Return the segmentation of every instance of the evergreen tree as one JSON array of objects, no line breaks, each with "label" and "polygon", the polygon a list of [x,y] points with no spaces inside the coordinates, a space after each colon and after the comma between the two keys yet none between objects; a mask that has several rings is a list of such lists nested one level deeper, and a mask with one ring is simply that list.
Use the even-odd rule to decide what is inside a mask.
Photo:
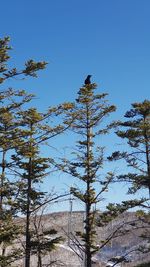
[{"label": "evergreen tree", "polygon": [[[45,193],[39,190],[39,183],[41,183],[46,175],[46,170],[48,170],[50,161],[48,158],[42,157],[40,155],[40,144],[43,140],[47,139],[50,134],[54,134],[54,130],[47,125],[42,124],[46,116],[41,113],[37,112],[37,110],[33,108],[22,112],[20,112],[20,119],[22,127],[21,132],[21,136],[19,145],[15,148],[16,154],[12,155],[12,159],[14,164],[14,171],[18,177],[18,183],[20,190],[18,197],[17,209],[21,211],[21,213],[25,215],[25,244],[25,266],[28,267],[30,266],[30,258],[32,251],[32,245],[35,251],[35,242],[32,241],[32,236],[31,221],[32,213],[43,204],[43,200]],[[56,131],[58,130],[56,126]]]},{"label": "evergreen tree", "polygon": [[[145,194],[145,198],[146,202],[139,199],[139,204],[144,210],[137,212],[137,217],[138,215],[139,220],[143,222],[149,226],[150,210],[149,198],[150,196],[150,100],[144,100],[143,102],[137,103],[133,103],[131,109],[126,112],[125,116],[124,116],[126,120],[122,122],[118,122],[118,129],[116,132],[117,136],[121,138],[126,140],[128,146],[126,151],[120,152],[122,151],[117,151],[113,153],[109,160],[113,161],[114,160],[119,160],[124,159],[129,169],[129,172],[121,174],[116,178],[120,181],[127,182],[130,184],[128,192],[130,194],[134,194],[139,191],[147,190],[148,194],[149,195]],[[147,241],[146,247],[143,247],[143,252],[150,250],[150,240],[149,238],[150,234],[148,230],[143,228],[143,232],[141,236],[142,239],[145,240],[145,245]],[[138,206],[138,200],[137,203]]]},{"label": "evergreen tree", "polygon": [[[14,90],[11,88],[7,89],[0,90],[0,145],[1,161],[0,165],[1,169],[0,180],[0,244],[1,248],[0,263],[0,267],[9,266],[11,262],[18,258],[19,254],[15,251],[9,250],[10,252],[8,254],[7,248],[14,240],[19,234],[19,229],[14,222],[14,218],[18,211],[17,201],[17,197],[19,192],[18,185],[15,180],[16,173],[12,172],[13,168],[13,163],[11,159],[11,156],[17,146],[20,146],[20,142],[21,134],[19,127],[20,127],[20,122],[18,116],[18,111],[22,110],[23,105],[31,100],[33,96],[28,94],[22,90]],[[37,77],[37,71],[45,68],[47,62],[36,62],[32,60],[28,60],[25,64],[24,68],[20,70],[16,68],[9,68],[9,60],[10,58],[9,53],[11,49],[9,45],[10,40],[9,37],[5,37],[2,39],[0,39],[0,83],[3,84],[7,80],[16,76],[22,77],[29,76]]]},{"label": "evergreen tree", "polygon": [[12,68],[9,68],[9,64],[8,64],[10,57],[9,53],[11,49],[12,49],[10,45],[9,46],[10,39],[9,37],[5,37],[2,39],[0,39],[0,82],[1,84],[7,80],[7,79],[12,78],[18,76],[20,77],[27,76],[37,77],[37,71],[38,71],[45,68],[47,63],[45,61],[41,62],[35,62],[35,61],[31,59],[26,62],[24,68],[23,68],[20,70],[19,71],[16,67]]},{"label": "evergreen tree", "polygon": [[[81,187],[71,187],[71,193],[81,201],[85,204],[85,210],[84,233],[76,233],[81,237],[82,241],[80,245],[82,246],[85,256],[85,267],[91,267],[92,254],[96,251],[95,240],[95,223],[96,225],[95,211],[93,211],[93,207],[100,201],[102,193],[106,190],[113,177],[112,173],[108,173],[105,178],[100,174],[100,170],[103,168],[104,160],[104,148],[96,145],[96,138],[102,134],[106,134],[113,127],[113,123],[110,125],[106,125],[104,119],[116,110],[115,106],[108,104],[105,98],[107,94],[95,94],[96,84],[92,83],[93,84],[88,83],[81,87],[78,94],[78,98],[76,99],[76,103],[72,110],[68,112],[67,117],[66,123],[69,123],[73,119],[71,126],[72,131],[79,135],[75,152],[73,154],[77,156],[71,160],[63,159],[63,161],[58,167],[62,170],[81,181],[82,182]],[[100,123],[104,128],[99,129]]]},{"label": "evergreen tree", "polygon": [[0,230],[1,242],[0,240],[1,247],[0,266],[9,266],[9,262],[19,257],[19,253],[15,252],[8,253],[7,247],[11,244],[19,233],[19,227],[15,225],[15,223],[13,220],[16,214],[14,207],[16,201],[18,189],[16,182],[14,178],[14,175],[11,170],[12,164],[10,156],[12,152],[16,146],[18,142],[19,134],[18,125],[19,127],[19,121],[17,117],[17,113],[24,104],[31,100],[32,96],[27,94],[23,91],[16,91],[9,89],[4,92],[0,92],[0,97],[1,101],[0,106],[0,157],[1,161],[0,165],[1,169],[0,180]]},{"label": "evergreen tree", "polygon": [[[47,159],[43,158],[43,159],[38,156],[39,153],[37,145],[35,143],[35,132],[38,133],[38,123],[41,119],[41,114],[37,113],[35,109],[30,109],[27,111],[21,112],[22,117],[23,115],[22,124],[24,127],[22,130],[22,137],[20,141],[20,145],[16,147],[17,154],[12,155],[12,159],[14,163],[14,172],[18,173],[21,178],[19,186],[20,190],[18,198],[18,203],[20,210],[26,217],[26,226],[25,235],[26,243],[25,248],[26,246],[25,253],[25,267],[30,266],[31,241],[30,227],[30,223],[31,211],[39,204],[42,197],[43,193],[36,190],[35,186],[40,180],[44,176],[44,172],[48,167],[47,163]],[[16,171],[18,167],[19,171]]]},{"label": "evergreen tree", "polygon": [[[129,172],[126,174],[119,175],[119,179],[123,181],[130,182],[131,186],[129,189],[129,193],[134,193],[142,188],[148,189],[150,195],[150,101],[146,100],[140,103],[132,103],[132,109],[126,112],[125,117],[127,120],[123,122],[118,122],[119,128],[116,133],[119,137],[126,140],[128,146],[128,150],[123,152],[117,151],[113,153],[109,160],[117,160],[124,159],[129,167]],[[130,170],[135,170],[131,173]]]},{"label": "evergreen tree", "polygon": [[[52,119],[50,118],[56,117],[66,110],[70,109],[70,104],[66,103],[58,106],[59,107],[49,108],[48,113],[39,113],[35,108],[31,108],[27,110],[18,112],[19,119],[20,123],[20,140],[18,144],[15,148],[15,154],[11,156],[14,166],[12,169],[18,178],[18,186],[20,190],[18,195],[17,200],[18,201],[16,206],[18,211],[25,215],[25,244],[25,267],[30,267],[30,258],[33,253],[34,255],[36,250],[41,263],[42,258],[39,256],[45,253],[45,251],[51,251],[55,246],[55,244],[62,240],[59,238],[53,238],[49,241],[44,241],[44,237],[48,232],[47,230],[38,236],[37,233],[33,229],[33,224],[30,222],[34,220],[34,212],[39,210],[44,204],[44,200],[46,196],[46,192],[41,191],[39,188],[40,183],[44,180],[45,176],[49,174],[50,163],[54,161],[50,158],[41,157],[42,143],[62,133],[65,129],[64,125],[57,124],[57,122],[54,122],[52,127]],[[51,121],[51,125],[47,124],[49,119]],[[49,234],[55,232],[53,228]],[[36,226],[35,230],[37,230]]]}]

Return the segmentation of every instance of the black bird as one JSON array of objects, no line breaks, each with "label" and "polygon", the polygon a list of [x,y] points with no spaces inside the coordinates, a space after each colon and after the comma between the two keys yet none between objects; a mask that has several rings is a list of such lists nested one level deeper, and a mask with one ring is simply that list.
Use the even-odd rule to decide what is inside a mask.
[{"label": "black bird", "polygon": [[88,75],[84,82],[86,86],[87,85],[92,83],[91,82],[90,79],[92,75]]}]

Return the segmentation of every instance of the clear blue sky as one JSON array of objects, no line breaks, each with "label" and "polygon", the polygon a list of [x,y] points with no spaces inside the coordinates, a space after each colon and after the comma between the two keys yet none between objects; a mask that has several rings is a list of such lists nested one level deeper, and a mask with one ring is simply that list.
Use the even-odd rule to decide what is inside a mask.
[{"label": "clear blue sky", "polygon": [[[92,81],[97,83],[100,91],[109,93],[109,98],[112,103],[117,105],[118,109],[116,117],[120,118],[129,107],[132,102],[141,101],[149,97],[150,79],[150,0],[144,0],[42,0],[16,0],[10,1],[6,0],[1,2],[1,8],[0,23],[1,27],[0,34],[1,37],[8,35],[11,37],[11,44],[14,49],[11,53],[12,55],[12,63],[20,67],[27,59],[44,60],[49,62],[47,69],[39,74],[39,78],[26,81],[15,81],[15,87],[20,87],[37,94],[37,99],[35,103],[42,111],[52,104],[56,104],[66,101],[74,100],[79,87],[83,84],[84,79],[87,74],[92,74]],[[6,85],[11,86],[12,80]]]}]

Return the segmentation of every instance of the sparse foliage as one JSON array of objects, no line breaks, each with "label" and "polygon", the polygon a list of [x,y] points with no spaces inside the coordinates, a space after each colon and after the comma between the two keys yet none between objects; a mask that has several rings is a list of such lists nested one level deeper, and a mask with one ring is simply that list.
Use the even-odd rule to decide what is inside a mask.
[{"label": "sparse foliage", "polygon": [[150,192],[150,101],[146,100],[140,103],[132,103],[132,109],[126,112],[125,117],[127,120],[123,122],[119,122],[119,128],[116,133],[119,137],[126,140],[128,145],[127,151],[122,151],[124,152],[117,151],[113,153],[109,160],[117,160],[124,159],[126,162],[130,170],[134,170],[133,172],[129,172],[126,174],[119,175],[118,178],[123,181],[130,182],[131,186],[128,193],[134,193],[142,188],[146,188]]},{"label": "sparse foliage", "polygon": [[[72,186],[70,190],[72,194],[85,204],[85,210],[84,233],[77,232],[77,235],[81,238],[82,248],[85,255],[85,266],[90,267],[92,263],[91,262],[92,254],[98,249],[95,245],[95,215],[96,213],[93,209],[94,205],[100,201],[102,193],[104,192],[113,178],[113,174],[109,173],[103,178],[99,170],[103,168],[104,160],[104,148],[96,145],[95,140],[99,135],[107,133],[114,125],[107,125],[100,130],[99,128],[99,124],[105,122],[106,117],[110,115],[115,110],[115,106],[109,105],[105,99],[107,94],[95,94],[96,84],[87,84],[80,88],[77,100],[76,98],[76,103],[71,112],[68,112],[67,117],[66,123],[70,123],[73,117],[74,118],[73,122],[71,126],[72,131],[78,134],[79,138],[77,144],[76,149],[74,153],[75,157],[73,160],[67,159],[69,160],[63,159],[63,163],[59,165],[59,168],[74,177],[78,179],[81,183],[81,187],[77,186],[76,187]],[[95,186],[97,184],[100,189],[97,190]]]}]

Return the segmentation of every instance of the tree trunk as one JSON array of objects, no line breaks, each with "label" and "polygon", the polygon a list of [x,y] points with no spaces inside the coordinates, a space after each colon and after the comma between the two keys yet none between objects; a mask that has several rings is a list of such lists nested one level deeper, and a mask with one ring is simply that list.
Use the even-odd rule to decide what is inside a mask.
[{"label": "tree trunk", "polygon": [[41,255],[41,251],[38,251],[38,263],[37,267],[42,267],[42,260]]},{"label": "tree trunk", "polygon": [[26,220],[26,241],[25,258],[25,267],[30,267],[30,256],[31,250],[31,246],[30,242],[31,244],[30,228],[30,205],[31,199],[30,201],[31,185],[31,179],[32,165],[32,161],[30,157],[29,162],[29,175],[28,180],[27,197],[27,203]]},{"label": "tree trunk", "polygon": [[90,177],[90,161],[91,143],[90,145],[91,138],[90,133],[91,135],[91,129],[89,123],[90,120],[89,115],[89,108],[87,103],[87,144],[86,148],[87,160],[87,171],[86,169],[87,175],[87,184],[86,195],[87,199],[86,204],[86,213],[85,230],[85,267],[91,267],[91,227],[90,214],[91,210],[90,195],[90,186],[91,182]]},{"label": "tree trunk", "polygon": [[85,267],[91,267],[91,244],[90,246],[91,242],[90,243],[91,239],[90,241],[91,237],[91,232],[90,217],[90,206],[88,203],[86,206],[86,212],[85,233],[86,236],[85,237],[86,242],[85,247]]}]

